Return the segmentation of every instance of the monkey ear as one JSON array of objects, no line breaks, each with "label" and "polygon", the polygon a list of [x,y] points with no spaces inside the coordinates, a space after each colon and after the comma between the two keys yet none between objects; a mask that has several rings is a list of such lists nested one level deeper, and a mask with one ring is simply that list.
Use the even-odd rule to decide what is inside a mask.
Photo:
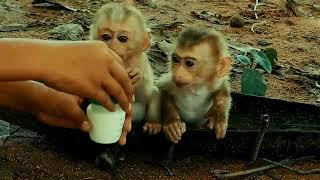
[{"label": "monkey ear", "polygon": [[148,32],[144,33],[144,34],[142,46],[142,51],[145,51],[150,48],[151,44],[151,34]]},{"label": "monkey ear", "polygon": [[231,68],[231,64],[232,60],[231,57],[221,57],[219,60],[219,62],[217,68],[217,75],[219,78],[223,77],[228,74]]}]

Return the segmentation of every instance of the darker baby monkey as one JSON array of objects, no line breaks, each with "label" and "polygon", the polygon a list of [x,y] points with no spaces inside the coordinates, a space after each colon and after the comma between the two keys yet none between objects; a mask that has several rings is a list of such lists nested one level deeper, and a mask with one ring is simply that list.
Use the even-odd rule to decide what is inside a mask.
[{"label": "darker baby monkey", "polygon": [[166,138],[174,143],[178,143],[182,135],[186,130],[186,126],[189,128],[200,128],[204,126],[215,130],[216,139],[221,139],[225,137],[231,104],[229,74],[232,60],[229,54],[223,35],[211,28],[197,27],[189,27],[182,31],[178,36],[175,49],[171,59],[172,67],[171,72],[168,76],[163,78],[160,83],[161,93],[161,106],[163,117],[163,130]]}]

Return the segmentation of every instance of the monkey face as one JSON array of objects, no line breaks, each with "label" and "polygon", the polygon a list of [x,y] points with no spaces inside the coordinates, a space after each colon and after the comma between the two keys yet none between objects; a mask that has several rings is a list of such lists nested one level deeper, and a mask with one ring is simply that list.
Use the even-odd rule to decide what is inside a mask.
[{"label": "monkey face", "polygon": [[196,45],[192,47],[187,49],[183,49],[177,48],[175,52],[172,56],[172,68],[173,80],[177,87],[182,88],[189,88],[200,85],[204,84],[214,71],[215,66],[213,54],[212,54],[210,45],[207,43],[201,43],[203,44]]},{"label": "monkey face", "polygon": [[105,22],[99,29],[98,34],[99,34],[98,38],[106,43],[108,46],[110,48],[116,53],[124,60],[136,53],[141,53],[142,49],[141,47],[143,43],[144,39],[144,35],[143,37],[144,32],[141,28],[137,28],[137,20],[133,18],[128,18],[127,21],[121,22]]},{"label": "monkey face", "polygon": [[122,58],[125,59],[129,51],[129,41],[131,41],[131,37],[128,32],[124,31],[115,32],[110,30],[107,30],[100,34],[100,40],[104,41],[108,46],[110,48],[117,54]]}]

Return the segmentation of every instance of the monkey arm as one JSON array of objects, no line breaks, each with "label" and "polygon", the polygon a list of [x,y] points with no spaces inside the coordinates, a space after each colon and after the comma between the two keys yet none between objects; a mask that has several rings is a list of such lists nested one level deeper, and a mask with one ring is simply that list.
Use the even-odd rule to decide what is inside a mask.
[{"label": "monkey arm", "polygon": [[229,82],[225,82],[220,89],[219,89],[212,93],[212,105],[209,110],[205,115],[205,118],[208,118],[208,125],[209,129],[215,129],[217,139],[224,138],[226,130],[228,125],[229,113],[231,106],[231,101],[232,99],[230,93],[230,87]]},{"label": "monkey arm", "polygon": [[162,111],[163,116],[164,114],[163,123],[163,131],[166,138],[172,142],[176,144],[180,141],[183,134],[186,130],[186,124],[181,121],[179,116],[177,107],[175,106],[173,98],[170,94],[165,91],[163,91],[163,93],[161,97],[162,101],[161,105]]},{"label": "monkey arm", "polygon": [[159,122],[160,124],[161,114],[160,116],[161,111],[160,106],[160,98],[161,96],[159,90],[155,87],[153,87],[152,95],[149,99],[148,106],[148,114],[147,121],[150,122]]},{"label": "monkey arm", "polygon": [[161,109],[163,116],[164,114],[163,123],[166,124],[173,122],[180,121],[180,119],[176,105],[174,103],[173,97],[166,91],[162,91],[161,96]]}]

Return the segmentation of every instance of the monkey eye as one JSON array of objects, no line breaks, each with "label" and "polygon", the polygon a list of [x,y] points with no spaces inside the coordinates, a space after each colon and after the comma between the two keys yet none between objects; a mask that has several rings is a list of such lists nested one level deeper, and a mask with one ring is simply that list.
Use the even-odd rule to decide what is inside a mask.
[{"label": "monkey eye", "polygon": [[128,41],[128,37],[124,35],[120,35],[118,38],[118,40],[122,43],[126,43]]},{"label": "monkey eye", "polygon": [[173,64],[179,64],[180,62],[177,56],[178,55],[173,54],[172,56],[172,60]]},{"label": "monkey eye", "polygon": [[112,36],[108,34],[104,34],[103,33],[102,38],[104,41],[108,41],[112,39]]},{"label": "monkey eye", "polygon": [[187,60],[186,59],[185,64],[188,68],[193,68],[196,64],[197,63],[193,60]]}]

